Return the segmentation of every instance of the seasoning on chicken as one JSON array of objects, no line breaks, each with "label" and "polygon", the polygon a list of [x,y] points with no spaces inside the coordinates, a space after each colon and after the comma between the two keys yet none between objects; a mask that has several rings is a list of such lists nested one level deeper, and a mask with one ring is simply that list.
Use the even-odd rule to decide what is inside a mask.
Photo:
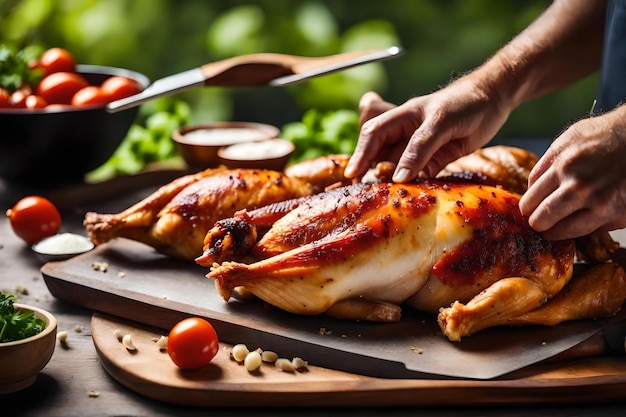
[{"label": "seasoning on chicken", "polygon": [[216,169],[182,177],[161,188],[144,200],[117,214],[102,214],[91,212],[86,214],[84,224],[91,240],[98,245],[118,237],[123,237],[150,245],[159,252],[175,258],[191,260],[202,253],[203,242],[206,232],[217,220],[230,216],[239,209],[263,206],[270,203],[311,194],[311,186],[307,182],[294,178],[290,178],[279,172],[256,170],[222,170]]},{"label": "seasoning on chicken", "polygon": [[[485,327],[513,324],[522,316],[548,303],[565,288],[572,275],[575,252],[573,240],[555,242],[546,240],[530,228],[518,208],[519,195],[496,187],[439,180],[431,180],[410,184],[355,184],[300,199],[285,210],[278,204],[252,211],[241,211],[232,218],[218,223],[209,234],[228,237],[212,241],[213,246],[225,241],[247,244],[237,248],[242,257],[255,260],[250,263],[232,262],[213,263],[213,256],[207,252],[196,260],[199,264],[212,267],[207,276],[214,279],[219,294],[227,301],[238,288],[256,296],[268,303],[289,312],[308,315],[326,313],[344,318],[384,321],[399,320],[401,304],[426,312],[438,313],[442,331],[451,340],[459,340]],[[615,314],[614,302],[595,310],[578,310],[576,314],[557,317],[556,321],[593,316],[598,317]],[[624,279],[614,274],[613,284],[622,289],[617,298],[624,298]],[[271,228],[257,240],[246,238],[271,224]],[[536,314],[536,322],[553,323],[554,319],[549,313],[545,319]],[[573,305],[582,305],[578,295]]]},{"label": "seasoning on chicken", "polygon": [[106,214],[91,212],[86,213],[84,225],[91,240],[96,244],[102,244],[120,236],[147,244],[159,252],[172,257],[190,261],[201,254],[206,233],[217,220],[230,217],[239,209],[252,209],[276,202],[309,195],[337,182],[343,173],[349,156],[336,155],[318,158],[294,165],[290,177],[278,171],[246,169],[227,170],[222,168],[210,169],[181,177],[163,186],[146,198],[121,212],[113,214]]}]

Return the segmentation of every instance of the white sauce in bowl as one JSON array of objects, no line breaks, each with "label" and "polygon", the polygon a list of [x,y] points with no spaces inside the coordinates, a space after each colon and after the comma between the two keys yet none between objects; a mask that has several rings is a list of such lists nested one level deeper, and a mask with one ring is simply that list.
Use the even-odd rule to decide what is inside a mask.
[{"label": "white sauce in bowl", "polygon": [[293,150],[293,145],[288,141],[281,139],[271,139],[262,141],[242,143],[231,145],[221,150],[220,155],[223,158],[234,160],[253,160],[278,158],[284,156]]},{"label": "white sauce in bowl", "polygon": [[267,132],[251,128],[211,128],[209,129],[198,129],[190,131],[184,134],[185,143],[199,145],[209,145],[222,146],[244,142],[266,139],[268,135]]}]

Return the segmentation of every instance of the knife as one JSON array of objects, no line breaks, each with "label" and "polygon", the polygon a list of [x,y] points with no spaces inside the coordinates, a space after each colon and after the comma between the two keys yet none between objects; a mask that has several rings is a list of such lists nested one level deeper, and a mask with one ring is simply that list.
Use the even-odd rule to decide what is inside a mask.
[{"label": "knife", "polygon": [[397,57],[403,54],[403,49],[397,46],[383,49],[350,52],[320,57],[310,57],[273,53],[261,53],[244,55],[210,63],[157,80],[140,93],[132,96],[109,103],[106,108],[108,112],[112,113],[136,106],[157,97],[174,94],[185,90],[200,86],[243,87],[268,86],[286,86],[327,74],[365,64]]}]

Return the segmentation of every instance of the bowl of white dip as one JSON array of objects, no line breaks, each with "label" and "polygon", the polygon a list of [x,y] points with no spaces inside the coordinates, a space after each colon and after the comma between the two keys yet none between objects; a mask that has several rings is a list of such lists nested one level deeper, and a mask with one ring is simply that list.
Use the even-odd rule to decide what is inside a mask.
[{"label": "bowl of white dip", "polygon": [[289,161],[295,149],[294,144],[290,141],[280,138],[274,138],[261,141],[250,142],[234,144],[220,148],[217,153],[220,163],[231,169],[240,168],[249,168],[268,169],[282,172]]},{"label": "bowl of white dip", "polygon": [[277,127],[267,124],[248,122],[215,122],[211,123],[187,126],[175,131],[172,137],[175,142],[182,157],[190,168],[200,170],[220,166],[220,161],[216,152],[221,148],[229,145],[260,141],[275,138],[279,135],[280,131]]}]

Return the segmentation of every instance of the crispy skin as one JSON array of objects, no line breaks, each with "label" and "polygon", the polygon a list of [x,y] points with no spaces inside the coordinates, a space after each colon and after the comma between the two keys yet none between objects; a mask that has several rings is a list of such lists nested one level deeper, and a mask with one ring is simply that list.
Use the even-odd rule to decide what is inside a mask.
[{"label": "crispy skin", "polygon": [[[574,241],[549,242],[530,228],[518,210],[519,195],[490,186],[432,180],[413,184],[355,184],[301,199],[294,209],[286,212],[249,251],[257,261],[249,264],[234,262],[215,263],[207,276],[214,279],[219,292],[226,301],[238,286],[275,306],[297,314],[317,314],[334,311],[338,316],[355,318],[359,313],[372,314],[366,303],[383,306],[381,315],[374,319],[396,319],[400,316],[389,305],[408,304],[420,310],[435,313],[457,300],[469,301],[484,289],[501,280],[514,277],[523,281],[526,287],[537,287],[540,297],[530,297],[514,314],[520,314],[535,308],[558,293],[571,278],[574,255]],[[248,224],[251,231],[264,222],[267,207],[256,211],[240,213],[237,221]],[[478,322],[488,312],[478,312],[472,318]],[[355,300],[354,310],[350,309],[350,300]],[[208,259],[198,262],[208,266]]]},{"label": "crispy skin", "polygon": [[312,194],[332,185],[349,181],[342,175],[350,156],[344,155],[330,155],[296,164],[288,169],[289,175],[274,171],[248,169],[242,170],[211,169],[179,178],[164,186],[143,200],[121,212],[112,214],[89,212],[85,216],[84,225],[89,236],[95,244],[101,244],[118,237],[123,237],[144,243],[169,256],[191,261],[202,253],[204,238],[208,229],[217,221],[231,216],[239,209],[253,209],[272,203]]},{"label": "crispy skin", "polygon": [[491,185],[497,185],[515,193],[522,194],[526,191],[530,172],[538,160],[538,156],[532,152],[519,148],[501,145],[496,145],[483,148],[458,159],[447,166],[439,173],[437,177],[456,176],[465,173],[478,173],[485,177],[484,183]]},{"label": "crispy skin", "polygon": [[349,185],[352,181],[346,178],[343,174],[351,155],[339,154],[337,155],[330,155],[300,162],[300,163],[290,166],[285,169],[285,174],[290,177],[299,178],[309,182],[314,188],[315,192],[323,191],[326,187],[337,184],[344,185]]},{"label": "crispy skin", "polygon": [[238,209],[259,207],[275,202],[310,194],[312,192],[310,184],[299,179],[287,177],[283,174],[275,171],[242,169],[236,170],[226,170],[216,169],[180,178],[161,188],[144,200],[117,214],[102,214],[90,212],[86,214],[84,224],[90,237],[95,243],[100,244],[117,237],[122,237],[138,241],[154,247],[158,251],[175,258],[192,260],[202,253],[203,242],[207,231],[216,221],[233,215]]}]

